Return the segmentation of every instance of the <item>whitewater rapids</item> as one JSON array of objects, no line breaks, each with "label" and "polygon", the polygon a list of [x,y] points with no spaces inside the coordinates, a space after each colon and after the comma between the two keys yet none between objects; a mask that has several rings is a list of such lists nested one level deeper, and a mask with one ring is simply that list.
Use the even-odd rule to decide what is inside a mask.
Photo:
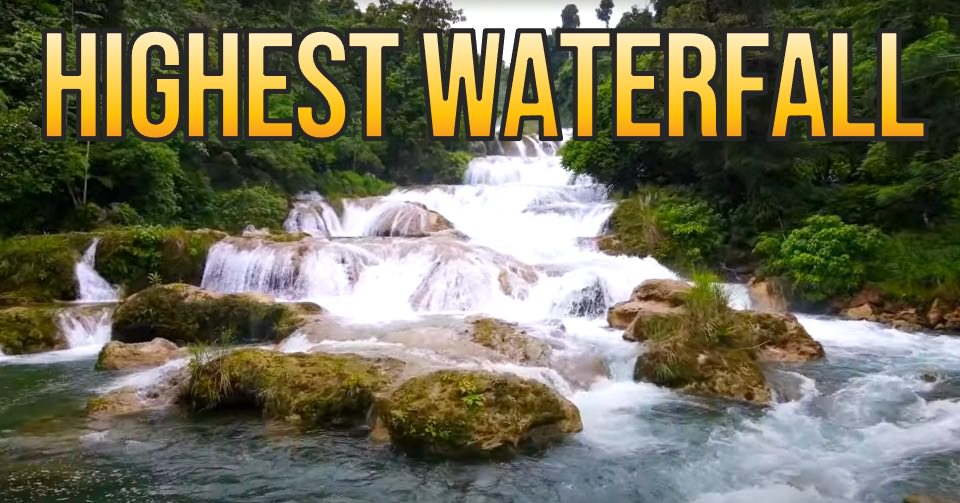
[{"label": "whitewater rapids", "polygon": [[[632,366],[641,346],[621,340],[620,332],[606,328],[605,307],[629,297],[632,288],[646,279],[678,276],[651,258],[615,257],[598,252],[588,239],[597,235],[614,208],[603,190],[584,177],[573,177],[554,155],[559,145],[526,138],[523,142],[491,144],[486,151],[500,154],[472,160],[461,185],[400,188],[381,198],[345,200],[340,214],[318,194],[305,194],[295,204],[284,227],[313,236],[298,242],[273,242],[266,238],[228,238],[210,249],[202,287],[223,292],[264,292],[285,300],[311,300],[325,307],[342,327],[335,338],[320,340],[299,333],[277,348],[283,351],[371,352],[514,373],[541,380],[572,399],[580,408],[585,430],[540,458],[468,469],[469,478],[453,468],[409,465],[391,458],[366,466],[353,445],[333,465],[325,481],[359,501],[389,491],[399,499],[415,499],[424,490],[440,499],[503,498],[527,501],[756,502],[898,502],[909,492],[960,494],[960,338],[905,333],[873,324],[799,315],[800,322],[824,347],[828,358],[818,363],[772,367],[769,375],[785,400],[764,409],[687,396],[632,379]],[[444,327],[479,313],[517,322],[564,353],[602,358],[610,374],[585,389],[549,368],[524,367],[471,354],[444,355]],[[296,499],[301,495],[282,491],[316,477],[285,458],[283,470],[259,473],[273,458],[255,458],[264,441],[241,453],[230,451],[233,442],[195,446],[217,436],[208,432],[180,445],[196,426],[180,427],[173,436],[154,424],[137,439],[165,446],[149,454],[175,468],[176,480],[203,470],[202,462],[182,468],[180,461],[207,452],[246,468],[250,480]],[[72,325],[79,347],[97,347],[104,342],[102,324]],[[427,209],[448,219],[456,231],[429,232]],[[215,473],[211,478],[196,477],[194,495],[209,487],[228,490]],[[751,303],[742,286],[730,285],[734,307],[747,309]],[[107,286],[86,275],[91,296],[107,296]],[[152,380],[150,372],[125,377],[110,387]],[[420,237],[381,237],[386,229],[416,235]],[[325,459],[311,461],[309,470],[326,470]],[[254,456],[248,467],[240,457]],[[329,448],[321,441],[313,449]]]}]

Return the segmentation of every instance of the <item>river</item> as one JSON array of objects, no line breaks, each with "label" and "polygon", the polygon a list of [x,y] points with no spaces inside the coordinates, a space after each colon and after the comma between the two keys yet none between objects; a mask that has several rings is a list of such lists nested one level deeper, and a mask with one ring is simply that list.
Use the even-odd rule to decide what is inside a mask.
[{"label": "river", "polygon": [[[96,352],[109,337],[109,316],[101,312],[60,320],[72,346],[68,350],[22,357],[0,357],[0,492],[3,501],[380,501],[899,502],[908,492],[960,494],[960,338],[907,333],[867,323],[799,315],[802,324],[824,347],[828,358],[821,362],[769,369],[787,399],[764,409],[687,396],[631,379],[632,365],[640,348],[605,326],[605,307],[629,297],[631,289],[645,279],[677,276],[651,258],[612,257],[594,250],[588,238],[597,235],[613,208],[602,189],[564,171],[554,153],[558,146],[529,139],[509,147],[511,155],[474,158],[461,185],[401,188],[382,198],[346,202],[339,218],[321,197],[305,196],[292,211],[286,228],[311,234],[308,252],[289,244],[230,238],[211,249],[202,286],[222,292],[259,291],[287,300],[313,300],[327,309],[340,327],[333,341],[309,332],[293,336],[280,349],[400,353],[450,365],[513,372],[543,381],[568,397],[581,409],[584,431],[539,456],[522,456],[506,463],[474,464],[414,460],[370,442],[359,432],[299,432],[252,417],[193,418],[158,411],[104,425],[87,423],[81,410],[87,398],[122,384],[155,380],[156,371],[117,377],[92,371]],[[520,323],[564,354],[602,358],[611,374],[585,389],[551,369],[524,367],[443,348],[441,326],[477,313]],[[85,302],[111,300],[112,289],[96,275],[91,254],[77,267]],[[415,202],[446,217],[458,230],[424,237],[376,237],[390,230],[416,234],[429,216],[422,207],[404,203]],[[732,285],[736,307],[750,307],[742,287]]]}]

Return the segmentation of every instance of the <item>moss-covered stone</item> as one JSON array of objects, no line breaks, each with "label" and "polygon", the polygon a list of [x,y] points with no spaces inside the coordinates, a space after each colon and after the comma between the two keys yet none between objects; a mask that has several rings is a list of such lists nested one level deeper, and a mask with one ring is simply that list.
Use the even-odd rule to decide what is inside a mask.
[{"label": "moss-covered stone", "polygon": [[57,325],[56,320],[58,309],[51,307],[15,307],[0,310],[0,349],[6,354],[26,354],[66,348],[66,342]]},{"label": "moss-covered stone", "polygon": [[197,285],[201,282],[207,250],[227,234],[218,231],[155,227],[129,227],[108,229],[100,231],[44,235],[22,236],[0,241],[0,306],[77,299],[77,289],[73,268],[96,237],[100,239],[96,254],[97,271],[110,283],[121,286],[127,294],[139,291],[158,279],[169,282],[178,281]]},{"label": "moss-covered stone", "polygon": [[138,227],[105,231],[97,234],[101,239],[97,249],[96,262],[98,272],[110,283],[120,285],[128,295],[148,287],[153,281],[180,282],[198,286],[201,282],[208,250],[218,241],[226,237],[226,233],[206,229],[189,231],[177,228],[147,227]]},{"label": "moss-covered stone", "polygon": [[529,335],[517,325],[493,318],[474,318],[468,320],[468,326],[467,333],[473,342],[493,350],[511,360],[524,365],[546,366],[550,360],[551,349],[547,344]]},{"label": "moss-covered stone", "polygon": [[82,251],[90,244],[92,237],[82,233],[69,234],[21,236],[0,241],[0,301],[0,305],[11,305],[49,302],[55,300],[71,300],[76,298],[77,288],[74,278],[74,268],[82,255]]},{"label": "moss-covered stone", "polygon": [[119,306],[114,314],[113,332],[115,339],[124,342],[146,342],[158,337],[180,344],[199,342],[214,342],[226,337],[238,342],[280,341],[302,325],[306,315],[322,312],[318,305],[307,303],[293,304],[277,303],[267,296],[252,294],[217,294],[184,284],[152,286],[130,297]]},{"label": "moss-covered stone", "polygon": [[260,410],[268,417],[296,422],[308,426],[348,426],[364,422],[378,392],[386,388],[402,371],[403,363],[393,359],[369,359],[354,355],[310,354],[287,354],[259,349],[242,349],[207,359],[194,361],[185,399],[194,411],[206,411],[231,408],[246,408]]},{"label": "moss-covered stone", "polygon": [[409,454],[462,458],[504,457],[525,450],[539,450],[571,433],[582,431],[582,425],[578,409],[570,402],[542,383],[510,375],[476,371],[445,370],[414,378],[404,383],[378,405],[378,416],[388,432],[392,443]]},{"label": "moss-covered stone", "polygon": [[173,359],[185,357],[187,353],[186,349],[180,348],[175,344],[165,339],[157,338],[147,342],[129,344],[118,341],[110,341],[100,351],[95,368],[99,370],[127,370],[140,369],[160,366]]}]

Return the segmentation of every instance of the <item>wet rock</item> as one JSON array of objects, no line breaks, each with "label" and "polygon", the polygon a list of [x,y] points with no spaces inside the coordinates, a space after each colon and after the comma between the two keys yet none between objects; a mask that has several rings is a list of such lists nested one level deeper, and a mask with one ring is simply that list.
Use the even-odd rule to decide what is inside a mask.
[{"label": "wet rock", "polygon": [[113,333],[116,340],[129,343],[146,342],[158,337],[180,344],[196,342],[211,342],[228,337],[240,342],[279,341],[303,325],[308,316],[322,312],[321,307],[308,303],[288,304],[275,302],[268,296],[260,294],[218,294],[185,284],[174,284],[151,287],[129,298],[118,307],[114,314]]},{"label": "wet rock", "polygon": [[927,320],[927,325],[931,327],[936,327],[942,324],[949,311],[944,303],[940,298],[934,300],[927,312],[926,318]]},{"label": "wet rock", "polygon": [[67,348],[67,342],[58,327],[56,321],[59,309],[51,307],[15,307],[0,310],[0,349],[6,355],[35,353]]},{"label": "wet rock", "polygon": [[606,362],[598,356],[586,354],[556,354],[550,363],[550,367],[557,371],[561,376],[575,386],[584,389],[589,389],[596,381],[610,377],[610,369]]},{"label": "wet rock", "polygon": [[127,344],[119,341],[111,341],[102,348],[96,364],[96,370],[126,370],[141,369],[159,366],[173,359],[186,357],[187,353],[186,349],[180,348],[172,342],[161,338],[156,338],[148,342]]},{"label": "wet rock", "polygon": [[654,279],[652,280],[647,280],[635,287],[631,295],[631,300],[640,301],[649,301],[658,302],[673,306],[683,306],[685,299],[685,295],[691,290],[692,286],[687,282],[682,280],[664,279]]},{"label": "wet rock", "polygon": [[787,312],[788,308],[786,299],[782,292],[782,288],[777,284],[768,280],[759,280],[753,277],[748,284],[748,290],[751,301],[756,311],[780,313]]},{"label": "wet rock", "polygon": [[439,232],[455,230],[454,225],[442,215],[427,208],[424,204],[416,202],[400,202],[392,205],[379,214],[368,229],[368,235],[383,237],[420,237]]},{"label": "wet rock", "polygon": [[854,320],[876,321],[877,317],[871,304],[864,303],[845,310],[842,313],[846,318]]},{"label": "wet rock", "polygon": [[634,378],[696,394],[711,395],[760,404],[768,403],[773,398],[764,376],[750,350],[691,344],[682,338],[675,337],[660,341],[649,341],[647,352],[638,357],[634,372]]},{"label": "wet rock", "polygon": [[551,349],[547,344],[532,336],[515,324],[491,318],[473,318],[467,320],[467,335],[473,342],[490,349],[521,365],[546,366],[550,360]]},{"label": "wet rock", "polygon": [[129,386],[113,390],[99,397],[94,398],[87,402],[86,410],[89,418],[96,420],[104,420],[116,417],[139,413],[149,410],[160,409],[172,406],[179,401],[188,381],[189,372],[185,366],[171,369],[155,382],[143,388]]},{"label": "wet rock", "polygon": [[86,411],[89,417],[93,419],[105,419],[111,417],[127,415],[139,412],[145,409],[144,402],[140,399],[138,391],[135,387],[130,386],[111,391],[102,396],[93,399],[88,402],[86,407]]},{"label": "wet rock", "polygon": [[920,494],[913,494],[904,498],[904,503],[960,503],[960,499],[949,497]]},{"label": "wet rock", "polygon": [[598,279],[592,284],[573,294],[572,298],[563,303],[569,306],[566,315],[577,317],[596,318],[602,315],[606,310],[609,299],[609,295],[606,290],[602,282]]},{"label": "wet rock", "polygon": [[597,236],[595,242],[597,249],[609,255],[620,255],[624,253],[622,244],[617,236],[610,234]]},{"label": "wet rock", "polygon": [[683,304],[684,294],[690,290],[690,285],[684,281],[676,280],[648,280],[635,287],[628,301],[616,303],[608,310],[607,317],[608,324],[613,328],[622,329],[628,329],[629,336],[625,333],[625,337],[629,340],[643,340],[635,335],[633,330],[629,330],[631,323],[641,315],[648,316],[677,313]]},{"label": "wet rock", "polygon": [[212,358],[195,368],[184,391],[185,399],[191,409],[198,411],[237,408],[260,410],[265,416],[308,426],[331,426],[344,427],[365,423],[376,394],[386,389],[403,371],[404,362],[389,358],[369,358],[348,354],[299,353],[287,354],[259,349],[241,349]]},{"label": "wet rock", "polygon": [[756,349],[757,358],[761,361],[771,362],[804,362],[818,360],[825,356],[822,345],[811,337],[794,315],[787,313],[775,313],[745,311],[734,313],[737,317],[741,318],[752,332],[752,337],[751,341]]},{"label": "wet rock", "polygon": [[389,396],[378,403],[377,414],[389,435],[392,444],[410,455],[427,455],[454,458],[474,458],[507,457],[519,452],[541,450],[571,434],[583,430],[577,407],[542,383],[514,376],[487,372],[445,370],[414,378],[404,383]]}]

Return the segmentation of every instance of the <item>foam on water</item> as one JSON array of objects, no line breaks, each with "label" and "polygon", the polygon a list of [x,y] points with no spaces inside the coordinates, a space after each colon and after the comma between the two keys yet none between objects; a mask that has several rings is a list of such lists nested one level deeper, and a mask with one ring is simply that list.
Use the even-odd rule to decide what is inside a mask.
[{"label": "foam on water", "polygon": [[108,302],[117,301],[119,297],[116,289],[97,273],[95,266],[95,260],[97,247],[99,242],[99,238],[94,238],[92,242],[75,266],[75,273],[79,294],[78,302]]}]

